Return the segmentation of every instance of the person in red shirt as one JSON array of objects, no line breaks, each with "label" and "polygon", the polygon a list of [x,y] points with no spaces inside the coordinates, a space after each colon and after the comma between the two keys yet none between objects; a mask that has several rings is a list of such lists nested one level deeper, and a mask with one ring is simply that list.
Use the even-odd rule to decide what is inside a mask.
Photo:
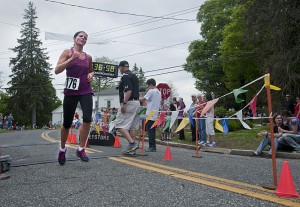
[{"label": "person in red shirt", "polygon": [[294,116],[298,118],[300,121],[300,109],[299,111],[300,107],[300,96],[296,96],[296,102],[297,102],[295,106],[295,111]]}]

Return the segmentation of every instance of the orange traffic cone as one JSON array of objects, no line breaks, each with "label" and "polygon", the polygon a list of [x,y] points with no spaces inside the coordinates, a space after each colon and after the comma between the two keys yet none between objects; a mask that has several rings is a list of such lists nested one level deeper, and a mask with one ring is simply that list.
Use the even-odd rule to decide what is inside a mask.
[{"label": "orange traffic cone", "polygon": [[116,134],[114,144],[114,148],[121,148],[120,141],[119,142],[119,138]]},{"label": "orange traffic cone", "polygon": [[284,197],[299,197],[298,193],[296,191],[292,176],[289,165],[287,161],[285,161],[283,162],[283,166],[282,168],[279,182],[278,186],[276,190],[276,194],[279,196]]},{"label": "orange traffic cone", "polygon": [[166,149],[164,157],[164,160],[172,160],[172,155],[170,150],[170,146],[167,146]]},{"label": "orange traffic cone", "polygon": [[77,144],[76,135],[75,133],[72,133],[71,140],[71,144]]},{"label": "orange traffic cone", "polygon": [[69,132],[66,143],[71,143],[71,137]]},{"label": "orange traffic cone", "polygon": [[85,145],[86,148],[90,148],[89,144],[89,140],[87,138]]}]

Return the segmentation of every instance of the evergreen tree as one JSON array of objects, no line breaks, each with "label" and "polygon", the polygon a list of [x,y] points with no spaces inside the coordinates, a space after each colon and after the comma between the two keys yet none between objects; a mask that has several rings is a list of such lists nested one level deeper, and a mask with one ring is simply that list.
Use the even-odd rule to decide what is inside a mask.
[{"label": "evergreen tree", "polygon": [[138,77],[140,89],[142,89],[146,87],[146,79],[143,71],[141,67],[140,68],[135,64],[137,63],[135,63],[132,69],[132,72]]},{"label": "evergreen tree", "polygon": [[22,25],[21,34],[21,38],[17,40],[18,44],[16,47],[10,50],[16,53],[16,57],[10,59],[10,64],[12,71],[11,80],[9,83],[10,86],[7,91],[10,95],[9,103],[9,107],[15,118],[20,123],[33,126],[41,126],[47,123],[51,120],[51,113],[57,106],[61,105],[61,102],[56,95],[56,92],[51,82],[50,73],[51,69],[49,63],[47,62],[49,58],[46,54],[44,48],[41,48],[42,43],[39,39],[39,30],[36,26],[36,10],[32,2],[28,2],[28,7],[25,11],[24,18],[25,22],[20,25]]}]

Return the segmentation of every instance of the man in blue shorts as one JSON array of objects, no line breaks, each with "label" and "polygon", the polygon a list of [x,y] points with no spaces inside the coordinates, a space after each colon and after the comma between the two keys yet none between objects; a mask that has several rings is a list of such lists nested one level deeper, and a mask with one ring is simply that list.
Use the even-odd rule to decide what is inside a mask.
[{"label": "man in blue shorts", "polygon": [[116,124],[115,128],[126,138],[129,144],[123,152],[125,154],[135,154],[135,150],[139,147],[135,141],[136,134],[139,127],[139,117],[138,113],[140,108],[139,95],[139,81],[136,75],[132,73],[129,69],[129,63],[126,61],[121,61],[119,64],[119,69],[122,75],[119,87],[119,93],[120,107],[117,113],[116,118]]}]

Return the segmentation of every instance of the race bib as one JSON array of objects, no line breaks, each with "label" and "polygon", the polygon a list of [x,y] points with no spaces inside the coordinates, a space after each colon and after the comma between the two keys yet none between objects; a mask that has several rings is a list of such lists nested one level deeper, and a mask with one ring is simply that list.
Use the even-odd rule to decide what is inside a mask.
[{"label": "race bib", "polygon": [[74,90],[78,90],[79,86],[80,80],[79,78],[69,77],[67,77],[66,80],[65,88],[67,89]]}]

